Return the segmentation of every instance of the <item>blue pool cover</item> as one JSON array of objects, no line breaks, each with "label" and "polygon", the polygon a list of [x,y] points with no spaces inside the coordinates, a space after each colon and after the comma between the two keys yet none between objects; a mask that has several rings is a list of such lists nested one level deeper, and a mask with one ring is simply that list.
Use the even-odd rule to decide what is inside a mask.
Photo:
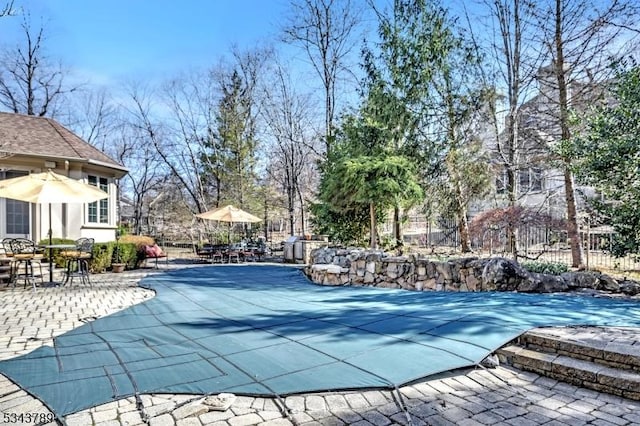
[{"label": "blue pool cover", "polygon": [[366,388],[390,388],[438,373],[477,364],[489,354],[527,330],[536,326],[580,325],[640,326],[640,304],[632,302],[571,295],[543,295],[504,293],[467,293],[417,292],[357,287],[322,287],[311,284],[297,268],[254,265],[248,266],[219,266],[184,269],[145,278],[141,284],[156,291],[156,298],[84,325],[56,338],[53,347],[42,347],[26,355],[0,362],[0,372],[40,399],[57,415],[62,416],[104,403],[141,393],[167,393],[212,394],[223,392],[261,396],[285,395],[304,392]]}]

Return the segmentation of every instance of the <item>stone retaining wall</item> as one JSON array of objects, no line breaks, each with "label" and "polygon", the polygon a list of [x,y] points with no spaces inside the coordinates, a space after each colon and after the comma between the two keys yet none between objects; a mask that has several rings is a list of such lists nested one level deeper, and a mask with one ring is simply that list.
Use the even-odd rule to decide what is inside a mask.
[{"label": "stone retaining wall", "polygon": [[431,290],[442,291],[510,291],[533,292],[555,292],[586,289],[631,295],[640,294],[640,284],[629,280],[616,280],[609,276],[591,271],[568,272],[558,276],[534,273],[527,271],[510,259],[469,257],[439,261],[416,255],[400,256],[391,256],[381,251],[327,248],[315,249],[311,254],[311,263],[306,269],[306,273],[314,283],[325,285],[357,285],[425,291]]}]

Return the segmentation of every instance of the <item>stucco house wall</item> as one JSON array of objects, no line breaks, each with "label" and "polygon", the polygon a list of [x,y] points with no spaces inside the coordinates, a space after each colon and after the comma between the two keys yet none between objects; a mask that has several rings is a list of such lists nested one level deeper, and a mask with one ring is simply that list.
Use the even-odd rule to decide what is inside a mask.
[{"label": "stucco house wall", "polygon": [[[72,203],[67,204],[62,200],[51,205],[52,238],[76,239],[82,237],[90,237],[99,242],[114,241],[118,221],[117,202],[117,181],[127,174],[126,168],[61,125],[54,120],[47,118],[0,112],[0,179],[10,178],[20,174],[35,173],[50,170],[85,183],[102,184],[109,195],[106,201],[91,205]],[[31,204],[0,198],[0,238],[11,237],[26,237],[37,241],[47,238],[49,226],[49,204]]]}]

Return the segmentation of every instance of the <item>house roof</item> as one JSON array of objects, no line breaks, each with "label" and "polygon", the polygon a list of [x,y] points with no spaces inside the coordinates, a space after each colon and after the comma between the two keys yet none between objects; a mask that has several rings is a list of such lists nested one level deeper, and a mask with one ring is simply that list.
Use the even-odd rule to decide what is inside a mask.
[{"label": "house roof", "polygon": [[75,161],[83,161],[120,170],[127,171],[126,167],[120,164],[55,121],[49,118],[11,113],[0,112],[0,151],[19,155],[46,157]]}]

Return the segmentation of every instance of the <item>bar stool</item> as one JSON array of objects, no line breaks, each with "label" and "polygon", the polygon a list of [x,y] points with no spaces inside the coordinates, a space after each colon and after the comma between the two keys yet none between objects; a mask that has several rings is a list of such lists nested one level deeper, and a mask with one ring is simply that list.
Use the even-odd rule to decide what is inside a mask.
[{"label": "bar stool", "polygon": [[89,277],[89,261],[92,257],[92,251],[95,239],[91,238],[81,238],[75,241],[75,250],[61,252],[61,254],[66,260],[65,274],[66,274],[63,285],[69,284],[73,284],[73,278],[78,276],[81,280],[81,283],[91,285]]},{"label": "bar stool", "polygon": [[39,274],[42,284],[44,284],[41,261],[43,255],[38,252],[35,242],[24,238],[13,238],[10,242],[11,251],[13,255],[14,263],[13,273],[16,278],[16,282],[19,278],[19,271],[20,267],[24,267],[24,288],[26,288],[28,281],[32,283],[33,289],[35,292],[36,288],[34,269],[34,264],[39,267]]}]

